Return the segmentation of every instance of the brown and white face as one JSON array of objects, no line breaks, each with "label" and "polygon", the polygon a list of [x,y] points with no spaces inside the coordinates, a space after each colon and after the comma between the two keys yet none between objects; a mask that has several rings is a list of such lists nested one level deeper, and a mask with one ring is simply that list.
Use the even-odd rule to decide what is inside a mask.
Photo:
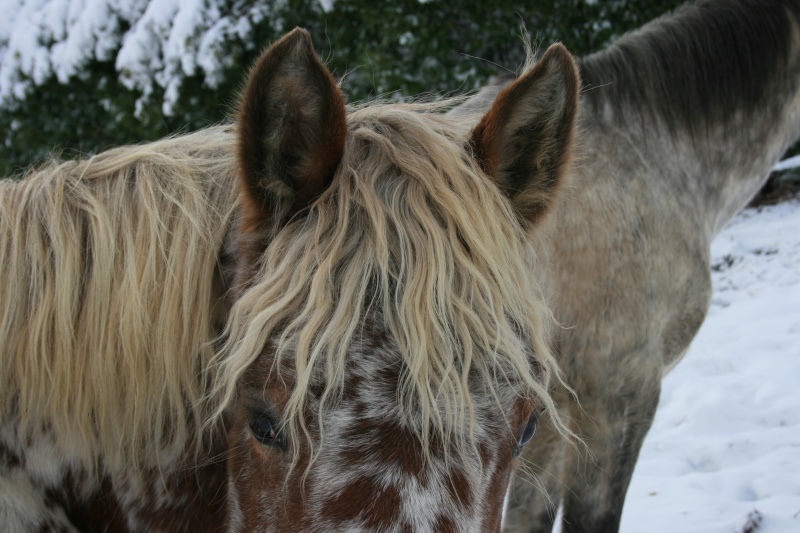
[{"label": "brown and white face", "polygon": [[421,444],[406,416],[397,407],[400,355],[386,334],[365,333],[348,366],[343,399],[326,410],[322,422],[315,415],[317,402],[310,402],[308,425],[313,437],[318,438],[320,423],[324,425],[325,440],[305,479],[306,468],[311,460],[308,448],[292,449],[282,430],[282,408],[288,399],[287,382],[270,376],[271,360],[266,354],[246,372],[241,381],[234,423],[228,435],[228,466],[229,530],[234,531],[282,532],[287,531],[327,532],[332,531],[373,532],[499,532],[504,495],[519,453],[535,432],[539,409],[537,402],[509,395],[502,411],[493,397],[482,397],[479,383],[472,389],[476,407],[473,434],[477,455],[446,457],[436,436],[432,437],[431,460],[425,462]]},{"label": "brown and white face", "polygon": [[[471,261],[491,263],[511,249],[492,241],[524,242],[524,228],[536,224],[554,200],[570,158],[579,84],[574,62],[565,48],[554,44],[533,68],[504,90],[467,138],[430,133],[430,139],[448,137],[450,145],[408,147],[420,138],[412,135],[387,149],[387,136],[376,142],[390,155],[359,173],[352,170],[380,133],[397,125],[350,131],[360,110],[348,117],[337,83],[315,55],[308,34],[296,29],[269,48],[250,72],[237,120],[241,205],[237,255],[237,277],[230,345],[248,347],[225,377],[229,411],[227,505],[229,531],[499,532],[504,495],[520,449],[532,437],[541,405],[529,388],[533,368],[555,364],[542,362],[542,343],[528,349],[507,324],[532,324],[537,320],[506,320],[504,308],[483,293],[504,274],[490,266],[480,286],[475,284]],[[361,237],[346,234],[321,245],[315,240],[343,217],[358,220],[362,230],[371,224],[367,206],[355,216],[341,205],[367,188],[357,179],[371,179],[375,190],[387,191],[377,180],[403,177],[406,159],[415,159],[409,172],[443,167],[466,168],[471,180],[458,193],[479,195],[452,208],[459,221],[449,233],[441,210],[427,217],[443,236],[430,250],[447,258],[459,257],[464,271],[454,275],[450,267],[436,269],[459,281],[442,289],[444,294],[460,292],[459,304],[435,299],[394,274],[376,280],[355,276],[343,266],[359,256]],[[311,312],[305,323],[317,321],[341,357],[327,367],[324,353],[314,362],[306,349],[302,356],[292,346],[313,344],[317,330],[292,329],[301,311],[286,310],[300,301],[313,309],[312,295],[324,303],[342,299],[341,287],[361,295],[344,313],[336,306],[338,327]],[[450,309],[449,342],[438,344],[434,363],[408,357],[409,351],[426,355],[433,345],[414,341],[434,334],[418,330],[399,343],[398,334],[426,324],[432,312],[413,308],[412,323],[376,317],[401,316],[416,299]],[[529,299],[515,281],[525,278],[529,264],[517,257],[514,271],[497,294],[511,295],[519,311]],[[505,341],[516,356],[513,370],[474,363]],[[380,244],[375,265],[392,255],[396,265],[412,253],[391,248],[409,242],[395,231]],[[440,394],[435,375],[453,375],[460,395]],[[473,328],[483,329],[483,344],[468,355],[441,346],[472,346]],[[407,375],[413,375],[424,408],[397,399],[408,397]],[[444,180],[440,191],[453,184],[453,175],[415,175],[416,183]],[[443,199],[430,195],[407,209],[424,210]],[[469,310],[471,293],[489,302],[477,313]],[[391,212],[396,227],[405,224],[402,214],[404,209]],[[371,298],[369,283],[382,285],[384,293]],[[487,217],[506,220],[489,233]],[[490,316],[496,330],[474,320]],[[414,367],[417,363],[437,368],[427,374]],[[511,386],[523,373],[529,386]],[[297,273],[321,271],[313,281]],[[443,158],[436,163],[426,160],[429,152]],[[424,240],[427,230],[408,230]],[[433,256],[413,258],[422,263],[434,261]],[[456,405],[447,402],[454,397],[467,400]],[[496,209],[475,217],[477,209]],[[307,432],[297,431],[299,419]]]}]

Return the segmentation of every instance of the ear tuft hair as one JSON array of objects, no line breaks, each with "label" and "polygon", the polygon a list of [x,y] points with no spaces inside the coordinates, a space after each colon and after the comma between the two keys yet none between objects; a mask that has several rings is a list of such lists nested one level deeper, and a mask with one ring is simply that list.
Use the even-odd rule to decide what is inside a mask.
[{"label": "ear tuft hair", "polygon": [[237,120],[239,176],[243,194],[243,232],[255,231],[266,226],[280,224],[305,207],[329,186],[342,156],[346,134],[346,112],[341,92],[333,77],[316,55],[309,33],[298,28],[285,35],[262,54],[250,72],[240,105]]},{"label": "ear tuft hair", "polygon": [[579,76],[573,57],[562,44],[551,45],[533,68],[500,92],[491,108],[472,131],[471,144],[485,171],[511,199],[521,219],[534,224],[546,214],[562,184],[571,156],[578,106]]}]

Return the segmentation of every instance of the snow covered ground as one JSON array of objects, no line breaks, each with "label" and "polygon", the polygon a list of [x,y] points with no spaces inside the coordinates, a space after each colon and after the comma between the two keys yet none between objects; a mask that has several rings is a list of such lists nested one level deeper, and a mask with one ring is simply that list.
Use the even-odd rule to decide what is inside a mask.
[{"label": "snow covered ground", "polygon": [[[800,532],[800,200],[796,199],[783,204],[744,211],[713,241],[712,254],[714,293],[710,313],[686,356],[665,379],[657,415],[643,447],[627,497],[622,523],[623,533],[750,533],[779,533]],[[757,530],[747,530],[747,523],[761,521]]]}]

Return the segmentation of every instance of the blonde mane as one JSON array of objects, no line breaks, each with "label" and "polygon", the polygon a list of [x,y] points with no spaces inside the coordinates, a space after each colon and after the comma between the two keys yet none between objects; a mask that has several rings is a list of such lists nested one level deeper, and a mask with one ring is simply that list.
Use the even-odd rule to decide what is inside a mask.
[{"label": "blonde mane", "polygon": [[194,442],[193,429],[204,418],[200,374],[211,355],[213,290],[219,252],[236,207],[232,150],[233,137],[227,128],[217,127],[190,135],[108,151],[82,162],[53,163],[18,181],[0,181],[0,270],[3,274],[0,289],[0,423],[16,417],[23,432],[49,431],[62,453],[93,472],[100,458],[112,473],[129,466],[154,467],[166,456],[182,452],[187,442]]},{"label": "blonde mane", "polygon": [[453,102],[434,104],[374,104],[348,110],[348,140],[332,185],[312,205],[307,215],[283,227],[266,250],[254,282],[234,304],[226,332],[227,342],[218,355],[217,391],[221,399],[219,414],[235,397],[238,380],[271,342],[276,355],[273,370],[283,358],[292,362],[294,387],[282,417],[293,446],[301,435],[310,436],[302,413],[310,406],[309,393],[313,384],[325,383],[318,408],[323,422],[325,406],[337,401],[343,388],[348,353],[360,338],[366,315],[379,319],[396,343],[403,360],[398,401],[428,451],[428,440],[433,433],[462,454],[471,441],[474,407],[470,383],[476,375],[494,400],[505,403],[512,383],[514,395],[536,395],[555,418],[556,427],[565,434],[547,389],[559,372],[548,348],[550,317],[535,279],[538,269],[533,250],[508,200],[468,155],[468,136],[475,119],[459,119],[439,112]]},{"label": "blonde mane", "polygon": [[434,433],[462,450],[470,438],[474,410],[470,382],[476,374],[498,403],[513,384],[513,395],[536,395],[550,413],[559,432],[566,433],[547,390],[559,373],[548,347],[550,317],[535,279],[539,270],[533,250],[509,202],[465,153],[471,120],[441,114],[442,104],[375,104],[349,110],[346,149],[332,186],[313,204],[308,213],[280,230],[267,248],[253,284],[233,303],[221,342],[214,343],[214,305],[218,305],[219,255],[238,211],[232,132],[224,126],[144,145],[113,150],[84,161],[49,165],[19,182],[0,182],[0,266],[2,270],[0,324],[0,422],[16,420],[24,432],[50,431],[58,447],[92,473],[101,461],[111,474],[129,466],[152,467],[203,442],[201,422],[214,427],[235,398],[237,381],[272,341],[279,359],[290,352],[297,378],[284,417],[293,443],[306,431],[302,416],[311,383],[322,374],[325,385],[320,412],[341,393],[348,356],[367,315],[380,317],[403,357],[399,401],[425,442]]}]

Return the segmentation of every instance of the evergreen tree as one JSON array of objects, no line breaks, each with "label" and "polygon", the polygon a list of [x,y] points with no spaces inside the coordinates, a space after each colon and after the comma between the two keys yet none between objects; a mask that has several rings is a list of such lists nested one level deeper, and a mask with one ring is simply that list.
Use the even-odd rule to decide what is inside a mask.
[{"label": "evergreen tree", "polygon": [[[515,69],[525,60],[520,28],[525,27],[535,42],[545,46],[558,39],[578,56],[601,49],[618,36],[679,5],[682,0],[530,0],[526,2],[470,0],[338,0],[329,4],[314,0],[281,0],[265,3],[254,0],[204,0],[219,21],[246,21],[241,30],[231,24],[205,27],[187,35],[188,44],[199,48],[205,33],[224,26],[222,43],[212,52],[219,70],[211,72],[198,68],[190,75],[181,74],[174,85],[149,82],[146,91],[132,82],[131,73],[118,70],[116,52],[90,60],[78,72],[62,82],[54,74],[29,89],[24,97],[8,99],[0,108],[0,130],[5,134],[0,149],[0,171],[5,175],[20,172],[56,151],[67,157],[104,150],[112,146],[155,139],[176,131],[191,131],[228,118],[245,72],[262,48],[296,25],[310,29],[318,50],[335,74],[343,78],[343,86],[351,102],[377,97],[401,99],[423,93],[443,94],[464,92],[478,88],[492,75]],[[134,21],[117,16],[117,53]]]}]

